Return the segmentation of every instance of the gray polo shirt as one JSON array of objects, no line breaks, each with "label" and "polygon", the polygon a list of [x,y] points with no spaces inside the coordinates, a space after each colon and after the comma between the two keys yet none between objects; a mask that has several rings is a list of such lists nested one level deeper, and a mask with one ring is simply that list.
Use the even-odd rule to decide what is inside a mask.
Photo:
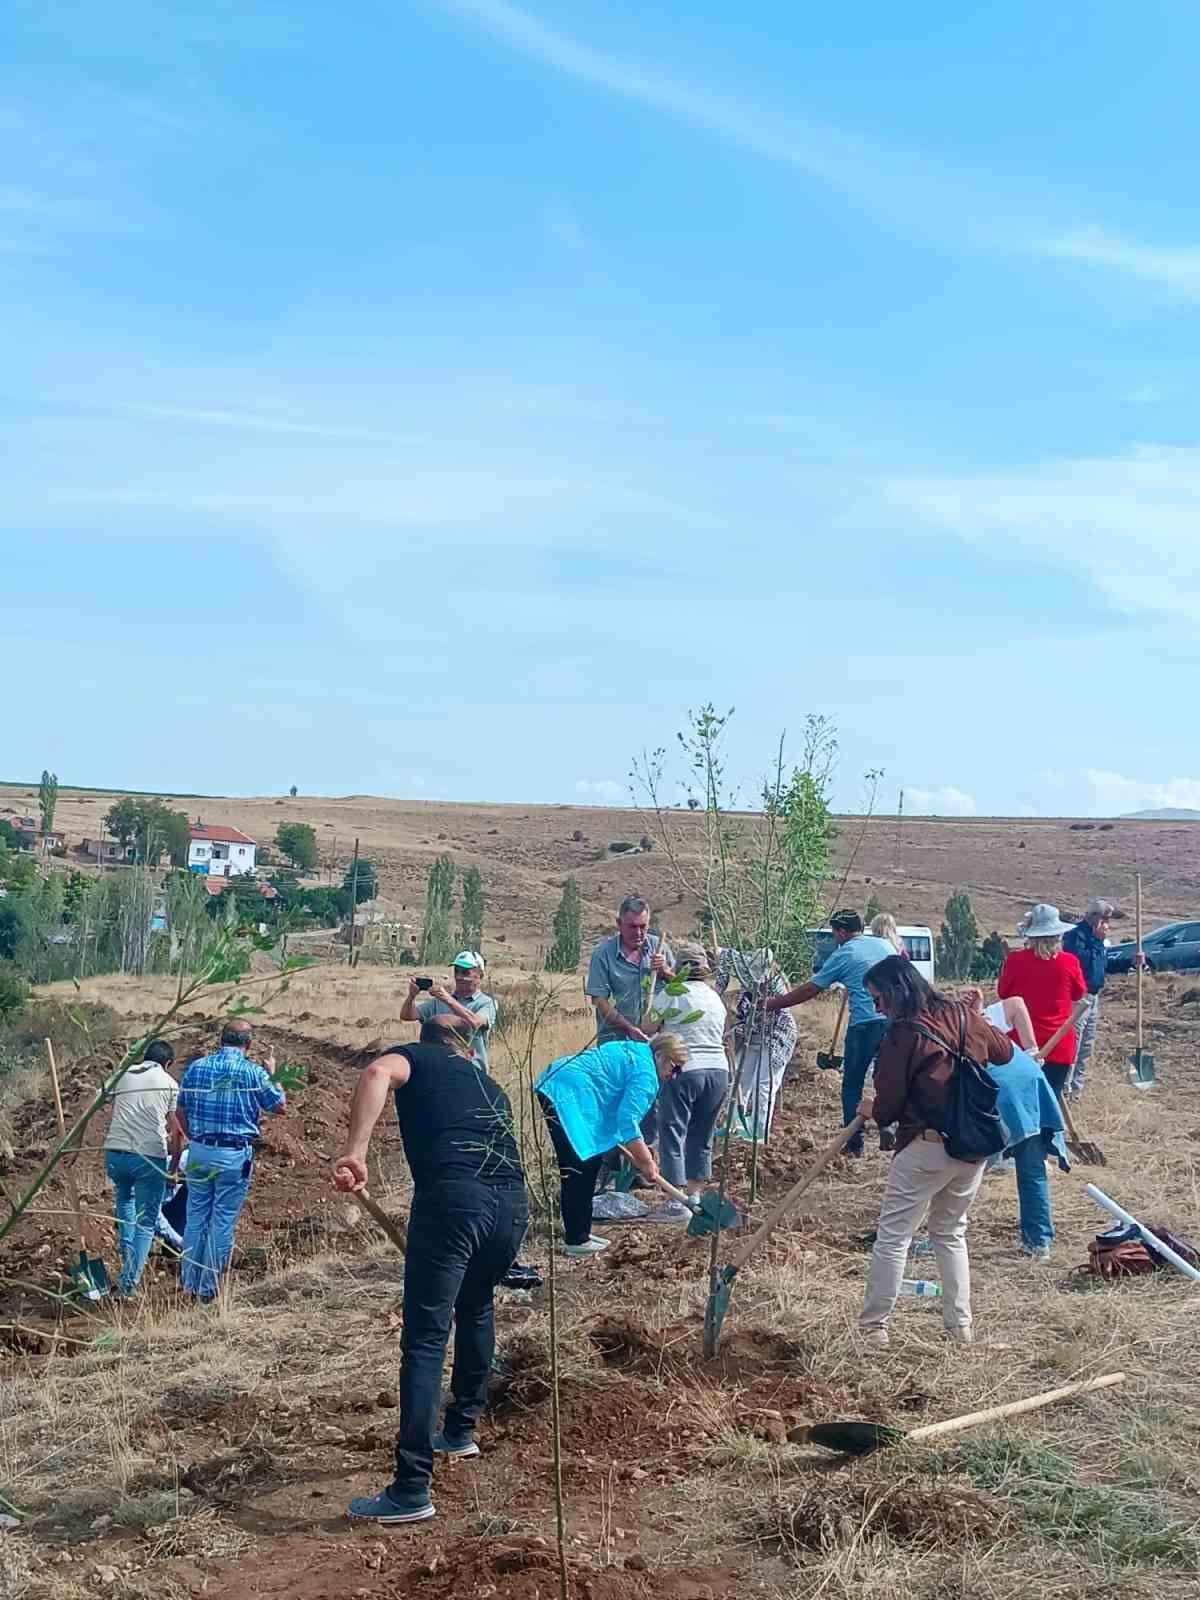
[{"label": "gray polo shirt", "polygon": [[[631,961],[621,952],[620,937],[618,933],[605,940],[594,949],[590,960],[585,992],[590,999],[609,999],[620,1015],[639,1027],[646,997],[642,982],[650,971],[650,959],[661,949],[669,965],[674,968],[675,962],[672,950],[659,935],[649,935],[638,962]],[[603,1043],[626,1036],[604,1022],[599,1022],[598,1042]]]},{"label": "gray polo shirt", "polygon": [[[489,1034],[497,1019],[497,1006],[493,998],[481,991],[468,999],[454,997],[464,1009],[486,1018],[485,1024],[473,1033],[473,1061],[485,1072],[489,1070]],[[417,1005],[418,1018],[423,1022],[444,1015],[454,1016],[452,1010],[443,1003],[435,999],[426,999]]]}]

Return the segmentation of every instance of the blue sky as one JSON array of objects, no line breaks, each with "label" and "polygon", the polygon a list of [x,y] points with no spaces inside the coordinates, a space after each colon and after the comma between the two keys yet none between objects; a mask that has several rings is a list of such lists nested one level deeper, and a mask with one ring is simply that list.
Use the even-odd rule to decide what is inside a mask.
[{"label": "blue sky", "polygon": [[1191,705],[1200,651],[1200,234],[1194,80],[1200,12],[1182,0],[970,7],[703,1],[649,9],[623,0],[361,0],[350,8],[302,0],[10,1],[0,25],[0,517],[5,558],[0,637],[22,687],[7,698],[0,778],[56,768],[63,782],[219,792],[303,791],[518,801],[619,800],[634,753],[672,740],[691,706],[736,706],[729,764],[751,783],[809,711],[831,715],[840,730],[839,805],[858,803],[863,769],[884,768],[883,804],[944,813],[1107,812],[1200,802]]}]

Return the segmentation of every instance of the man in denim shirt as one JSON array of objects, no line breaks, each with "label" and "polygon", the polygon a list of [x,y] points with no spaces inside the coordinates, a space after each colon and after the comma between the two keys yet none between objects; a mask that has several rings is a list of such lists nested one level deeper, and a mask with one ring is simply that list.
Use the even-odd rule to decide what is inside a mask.
[{"label": "man in denim shirt", "polygon": [[214,1298],[232,1253],[237,1222],[248,1193],[253,1169],[253,1142],[258,1138],[260,1113],[283,1114],[286,1095],[274,1080],[275,1061],[269,1054],[263,1066],[249,1060],[246,1054],[251,1042],[251,1027],[242,1020],[230,1020],[223,1027],[219,1050],[192,1063],[183,1074],[176,1114],[191,1143],[188,1170],[189,1194],[181,1282],[182,1291],[205,1302]]}]

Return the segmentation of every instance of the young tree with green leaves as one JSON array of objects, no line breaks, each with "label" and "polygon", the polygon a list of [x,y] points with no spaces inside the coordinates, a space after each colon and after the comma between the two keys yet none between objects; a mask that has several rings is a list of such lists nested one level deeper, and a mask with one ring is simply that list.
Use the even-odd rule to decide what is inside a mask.
[{"label": "young tree with green leaves", "polygon": [[581,898],[576,880],[569,877],[563,886],[553,925],[553,943],[544,963],[548,971],[567,973],[576,971],[581,955],[582,931]]},{"label": "young tree with green leaves", "polygon": [[297,871],[311,874],[319,865],[319,853],[317,839],[314,828],[310,824],[286,822],[280,824],[276,831],[275,844],[278,849],[292,864]]},{"label": "young tree with green leaves", "polygon": [[181,867],[186,866],[190,839],[190,823],[186,812],[170,810],[161,799],[146,800],[123,796],[110,809],[104,818],[105,826],[112,837],[124,846],[133,845],[135,862],[146,865],[156,865],[166,853],[172,864]]},{"label": "young tree with green leaves", "polygon": [[936,942],[937,968],[940,976],[953,980],[970,978],[979,943],[979,932],[969,896],[963,891],[958,891],[946,902],[945,915]]},{"label": "young tree with green leaves", "polygon": [[993,980],[998,977],[1006,959],[1008,952],[1005,942],[998,932],[994,931],[983,940],[975,954],[970,974],[971,978],[980,981]]},{"label": "young tree with green leaves", "polygon": [[42,835],[52,832],[58,794],[58,782],[57,775],[44,769],[41,778],[39,789],[39,805]]},{"label": "young tree with green leaves", "polygon": [[460,948],[481,952],[485,906],[485,901],[481,876],[477,868],[472,866],[464,873],[462,882],[461,925],[459,938]]},{"label": "young tree with green leaves", "polygon": [[438,964],[450,961],[455,953],[451,939],[450,922],[456,874],[454,859],[445,853],[436,859],[429,870],[425,910],[420,943],[420,961],[424,964]]},{"label": "young tree with green leaves", "polygon": [[883,909],[873,892],[868,899],[864,915],[864,922],[868,928],[876,916],[880,915]]}]

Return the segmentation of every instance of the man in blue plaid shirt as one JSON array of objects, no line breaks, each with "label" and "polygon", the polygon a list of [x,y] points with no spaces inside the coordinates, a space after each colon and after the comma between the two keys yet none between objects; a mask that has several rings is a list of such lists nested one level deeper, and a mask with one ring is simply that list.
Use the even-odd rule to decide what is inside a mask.
[{"label": "man in blue plaid shirt", "polygon": [[182,1077],[176,1114],[191,1142],[188,1163],[188,1204],[181,1275],[182,1291],[205,1302],[214,1298],[232,1253],[236,1226],[250,1186],[253,1164],[253,1142],[258,1138],[260,1113],[283,1114],[286,1095],[274,1080],[275,1061],[269,1054],[263,1066],[247,1058],[252,1028],[242,1020],[229,1020],[222,1030],[219,1050],[190,1064]]}]

